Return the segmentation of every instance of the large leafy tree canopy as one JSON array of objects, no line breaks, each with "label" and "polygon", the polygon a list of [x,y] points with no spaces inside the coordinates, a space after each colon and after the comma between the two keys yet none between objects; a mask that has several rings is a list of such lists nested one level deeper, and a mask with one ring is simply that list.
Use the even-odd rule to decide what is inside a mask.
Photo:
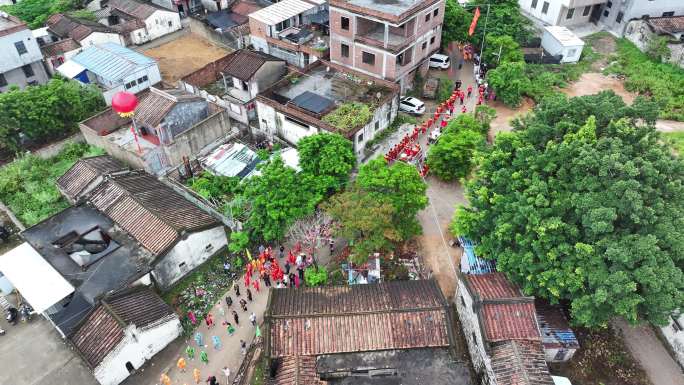
[{"label": "large leafy tree canopy", "polygon": [[[457,0],[446,0],[445,15],[443,26],[443,41],[445,45],[452,41],[471,42],[479,45],[485,33],[485,20],[486,18],[486,34],[496,36],[510,36],[518,43],[522,44],[530,39],[533,35],[531,22],[520,13],[519,5],[517,0],[486,0],[470,1],[471,4],[477,4],[480,8],[481,16],[473,36],[469,36],[468,32],[476,6],[468,4],[465,8],[460,5]],[[491,4],[488,18],[487,16],[487,8],[486,4]]]},{"label": "large leafy tree canopy", "polygon": [[433,173],[441,179],[449,181],[465,177],[470,174],[475,161],[475,155],[476,151],[484,146],[485,142],[484,132],[488,129],[488,124],[483,124],[474,118],[473,114],[463,114],[449,123],[436,143],[430,147],[427,161],[431,171]]},{"label": "large leafy tree canopy", "polygon": [[356,163],[356,159],[351,141],[338,134],[324,133],[304,137],[299,141],[297,146],[300,158],[300,165],[303,171],[320,178],[320,182],[324,184],[327,189],[339,190],[347,181],[350,173]]},{"label": "large leafy tree canopy", "polygon": [[15,151],[20,150],[20,133],[29,139],[38,142],[45,142],[76,130],[78,122],[91,116],[105,106],[101,93],[93,86],[83,86],[76,82],[57,77],[50,80],[47,84],[38,86],[30,86],[23,90],[15,88],[0,95],[0,145]]},{"label": "large leafy tree canopy", "polygon": [[497,260],[497,266],[522,286],[525,292],[558,301],[569,300],[574,322],[589,326],[603,326],[614,316],[621,316],[634,323],[643,319],[662,324],[671,312],[684,306],[684,238],[681,231],[684,226],[684,165],[663,143],[652,125],[658,109],[652,104],[639,99],[631,108],[612,92],[604,92],[597,95],[568,99],[561,95],[547,99],[528,116],[516,123],[516,132],[498,135],[495,145],[488,151],[467,191],[471,207],[459,207],[451,227],[454,233],[467,235],[478,241],[480,254]]},{"label": "large leafy tree canopy", "polygon": [[[58,13],[64,13],[75,9],[80,6],[80,1],[76,0],[22,0],[14,4],[7,5],[0,8],[5,11],[20,18],[27,23],[29,28],[34,29],[43,27],[48,18],[52,15]],[[83,16],[82,13],[78,15]]]},{"label": "large leafy tree canopy", "polygon": [[392,250],[394,244],[402,240],[394,220],[396,216],[396,209],[389,203],[375,200],[367,193],[356,188],[335,195],[323,205],[323,209],[338,223],[335,228],[336,234],[348,240],[353,249],[352,260],[356,263],[364,263],[372,252],[380,252]]},{"label": "large leafy tree canopy", "polygon": [[397,224],[397,228],[402,239],[406,240],[421,233],[421,228],[416,218],[417,213],[427,206],[426,185],[420,176],[416,168],[403,162],[395,162],[389,166],[382,157],[371,161],[361,167],[356,180],[357,187],[369,194],[371,198],[379,202],[391,204],[395,210],[392,220]]},{"label": "large leafy tree canopy", "polygon": [[246,181],[242,197],[249,202],[251,206],[245,226],[252,232],[253,238],[269,241],[279,240],[283,238],[291,224],[300,218],[313,213],[317,204],[322,200],[324,191],[320,190],[318,184],[313,176],[297,172],[284,164],[281,158],[277,157],[267,162],[260,170],[261,174]]}]

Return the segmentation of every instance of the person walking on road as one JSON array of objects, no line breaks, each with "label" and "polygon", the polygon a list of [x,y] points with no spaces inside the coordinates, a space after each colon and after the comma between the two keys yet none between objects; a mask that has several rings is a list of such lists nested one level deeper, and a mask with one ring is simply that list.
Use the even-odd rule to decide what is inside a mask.
[{"label": "person walking on road", "polygon": [[246,355],[246,342],[244,340],[240,340],[240,345],[241,353],[242,355]]},{"label": "person walking on road", "polygon": [[254,312],[252,312],[249,317],[250,321],[251,322],[253,326],[257,326],[256,325],[257,318]]},{"label": "person walking on road", "polygon": [[232,312],[236,325],[239,325],[239,317],[236,311],[234,309]]},{"label": "person walking on road", "polygon": [[251,302],[253,299],[251,291],[248,287],[246,290],[247,299]]},{"label": "person walking on road", "polygon": [[236,282],[234,285],[234,290],[236,294],[236,296],[238,296],[239,298],[240,294],[239,286]]},{"label": "person walking on road", "polygon": [[200,370],[198,368],[194,368],[193,371],[193,378],[196,384],[199,384],[201,376]]},{"label": "person walking on road", "polygon": [[226,384],[229,384],[230,382],[231,371],[230,370],[227,366],[223,366],[225,367],[222,369],[223,374],[226,378]]},{"label": "person walking on road", "polygon": [[183,373],[185,372],[186,364],[186,360],[182,357],[180,357],[177,362],[177,366],[179,370]]}]

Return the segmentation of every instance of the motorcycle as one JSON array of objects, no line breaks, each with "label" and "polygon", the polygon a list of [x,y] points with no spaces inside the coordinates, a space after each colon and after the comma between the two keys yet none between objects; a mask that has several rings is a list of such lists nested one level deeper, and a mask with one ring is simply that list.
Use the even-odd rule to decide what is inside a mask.
[{"label": "motorcycle", "polygon": [[20,305],[19,312],[21,319],[22,322],[29,322],[31,319],[31,315],[33,311],[32,307],[29,305],[25,303],[24,303]]}]

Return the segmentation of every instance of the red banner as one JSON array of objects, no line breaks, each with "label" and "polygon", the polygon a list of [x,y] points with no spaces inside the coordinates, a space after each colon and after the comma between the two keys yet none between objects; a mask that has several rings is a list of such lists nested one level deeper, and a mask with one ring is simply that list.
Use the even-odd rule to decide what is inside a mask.
[{"label": "red banner", "polygon": [[477,25],[477,22],[480,16],[480,10],[478,6],[475,11],[474,16],[471,23],[469,30],[469,36],[472,36],[474,33],[475,29]]}]

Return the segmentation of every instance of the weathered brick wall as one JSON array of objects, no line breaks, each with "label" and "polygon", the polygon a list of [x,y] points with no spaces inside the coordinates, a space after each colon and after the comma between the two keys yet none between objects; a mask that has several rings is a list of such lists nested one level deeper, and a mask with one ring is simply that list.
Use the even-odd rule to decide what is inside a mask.
[{"label": "weathered brick wall", "polygon": [[191,85],[199,87],[203,87],[219,79],[219,74],[229,61],[232,54],[230,54],[208,64],[196,71],[182,78],[182,81]]}]

